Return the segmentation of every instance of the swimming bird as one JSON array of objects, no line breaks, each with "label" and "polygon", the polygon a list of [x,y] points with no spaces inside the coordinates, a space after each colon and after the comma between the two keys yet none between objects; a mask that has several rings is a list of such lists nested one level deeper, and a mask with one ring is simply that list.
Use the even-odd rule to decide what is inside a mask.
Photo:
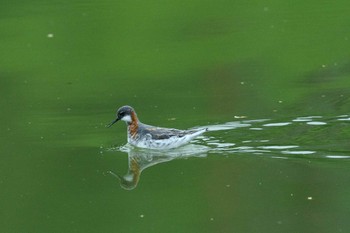
[{"label": "swimming bird", "polygon": [[170,128],[166,128],[153,126],[141,123],[139,120],[135,111],[132,107],[128,106],[123,106],[118,109],[116,115],[116,119],[105,127],[111,127],[112,125],[120,120],[125,121],[127,125],[127,137],[128,143],[134,146],[142,148],[157,149],[169,149],[179,147],[188,143],[193,139],[208,130],[206,128],[196,129],[182,130]]}]

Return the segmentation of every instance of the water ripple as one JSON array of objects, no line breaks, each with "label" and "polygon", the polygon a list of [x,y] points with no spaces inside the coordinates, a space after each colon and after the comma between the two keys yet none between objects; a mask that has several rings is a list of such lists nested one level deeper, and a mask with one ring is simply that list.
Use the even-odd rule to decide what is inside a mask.
[{"label": "water ripple", "polygon": [[279,123],[273,123],[265,124],[262,126],[269,127],[275,127],[284,126],[292,124],[291,122],[281,122]]},{"label": "water ripple", "polygon": [[[270,156],[288,158],[303,157],[308,159],[315,158],[350,159],[350,146],[346,139],[350,133],[348,129],[344,128],[344,125],[336,123],[340,121],[345,122],[350,120],[349,115],[343,115],[335,117],[324,117],[315,115],[313,116],[306,116],[296,117],[290,120],[285,119],[281,121],[269,119],[246,120],[206,126],[212,132],[225,130],[225,133],[210,136],[210,132],[193,142],[197,144],[207,145],[210,149],[210,153],[224,154],[247,153],[258,155],[264,154]],[[336,153],[330,156],[328,151],[332,151]],[[272,127],[276,130],[271,131]]]}]

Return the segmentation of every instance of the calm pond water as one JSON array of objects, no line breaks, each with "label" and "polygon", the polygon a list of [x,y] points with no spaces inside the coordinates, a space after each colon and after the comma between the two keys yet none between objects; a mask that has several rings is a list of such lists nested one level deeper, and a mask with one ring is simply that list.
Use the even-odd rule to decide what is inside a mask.
[{"label": "calm pond water", "polygon": [[[311,0],[306,2],[284,1],[194,1],[181,2],[145,1],[116,2],[112,1],[56,1],[52,2],[32,1],[2,2],[0,10],[0,94],[1,117],[0,182],[0,232],[245,232],[350,232],[350,196],[350,35],[349,26],[350,18],[348,1],[323,2]],[[127,104],[133,106],[144,123],[175,128],[208,127],[209,131],[185,147],[167,151],[140,150],[126,145],[126,126],[121,122],[108,129],[104,126],[115,118],[116,108]]]}]

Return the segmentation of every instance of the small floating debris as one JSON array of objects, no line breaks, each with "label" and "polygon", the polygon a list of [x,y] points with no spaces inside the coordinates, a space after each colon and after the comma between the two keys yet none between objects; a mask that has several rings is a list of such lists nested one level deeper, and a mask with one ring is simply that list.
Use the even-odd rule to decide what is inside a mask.
[{"label": "small floating debris", "polygon": [[247,116],[234,116],[235,119],[242,119],[247,118]]}]

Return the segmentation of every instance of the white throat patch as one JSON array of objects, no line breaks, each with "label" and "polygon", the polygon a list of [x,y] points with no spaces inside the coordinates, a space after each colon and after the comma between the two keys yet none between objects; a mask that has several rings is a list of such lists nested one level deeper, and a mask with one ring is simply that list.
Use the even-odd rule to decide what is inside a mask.
[{"label": "white throat patch", "polygon": [[130,115],[126,115],[122,118],[121,119],[121,120],[127,122],[128,123],[132,122],[131,116]]}]

